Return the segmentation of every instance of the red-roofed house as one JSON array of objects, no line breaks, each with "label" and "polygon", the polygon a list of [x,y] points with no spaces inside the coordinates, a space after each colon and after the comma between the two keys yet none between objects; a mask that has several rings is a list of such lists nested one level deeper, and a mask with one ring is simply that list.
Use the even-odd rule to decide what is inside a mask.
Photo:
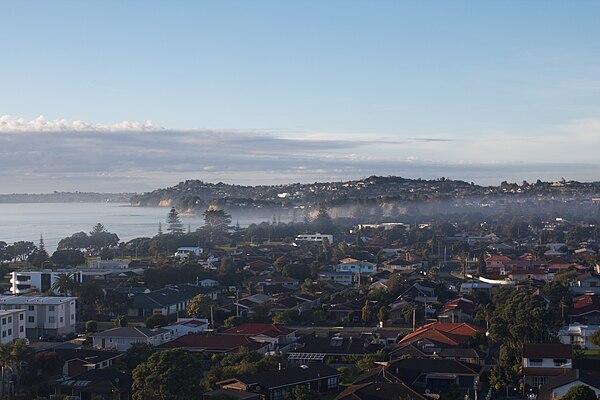
[{"label": "red-roofed house", "polygon": [[465,322],[473,319],[474,313],[477,305],[473,299],[466,297],[461,297],[447,302],[437,314],[437,318],[439,322]]},{"label": "red-roofed house", "polygon": [[444,344],[452,346],[458,346],[467,342],[472,334],[476,332],[482,331],[482,329],[466,323],[446,323],[434,322],[418,328],[416,331],[405,336],[400,342],[402,344],[409,344],[420,340],[427,339]]},{"label": "red-roofed house", "polygon": [[488,273],[504,275],[510,270],[510,266],[513,262],[512,259],[506,256],[493,256],[485,259],[486,265],[486,270]]}]

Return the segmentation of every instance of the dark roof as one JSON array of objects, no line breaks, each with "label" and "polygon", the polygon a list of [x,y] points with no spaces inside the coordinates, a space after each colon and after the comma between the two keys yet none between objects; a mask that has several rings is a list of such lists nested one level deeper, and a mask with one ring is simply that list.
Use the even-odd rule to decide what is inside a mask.
[{"label": "dark roof", "polygon": [[86,349],[74,349],[56,348],[51,351],[60,356],[64,361],[76,360],[81,360],[86,362],[91,363],[97,364],[102,362],[108,360],[121,356],[123,353],[118,352],[98,350]]},{"label": "dark roof", "polygon": [[349,387],[336,397],[335,400],[385,400],[401,398],[403,399],[418,400],[425,400],[426,398],[413,390],[401,382],[371,382],[368,383],[353,385]]},{"label": "dark roof", "polygon": [[303,344],[304,345],[289,353],[314,353],[330,355],[341,355],[364,354],[371,352],[365,345],[366,344],[365,340],[358,337],[353,338],[349,337],[318,337],[314,335],[308,335],[302,339]]},{"label": "dark roof", "polygon": [[572,345],[564,344],[523,344],[523,358],[548,358],[573,359],[573,350]]},{"label": "dark roof", "polygon": [[57,381],[56,384],[64,388],[76,387],[87,392],[92,391],[94,387],[103,386],[113,387],[121,392],[127,392],[131,391],[132,382],[133,382],[131,374],[129,374],[106,368],[104,369],[96,369],[90,370],[73,378],[67,378]]},{"label": "dark roof", "polygon": [[190,284],[181,284],[179,285],[171,286],[148,293],[136,293],[132,296],[133,308],[161,308],[189,300],[198,295],[217,290],[213,288],[206,288]]},{"label": "dark roof", "polygon": [[243,375],[236,378],[239,381],[247,385],[252,385],[256,384],[265,389],[271,389],[288,386],[310,381],[338,376],[342,374],[334,368],[326,364],[317,363],[313,364],[287,368],[282,370],[265,372],[252,375]]},{"label": "dark roof", "polygon": [[158,348],[166,349],[175,348],[183,348],[195,351],[222,352],[233,352],[238,351],[240,347],[245,347],[251,350],[256,350],[265,346],[256,342],[247,336],[237,335],[208,335],[199,333],[197,334],[188,334],[180,337],[172,341],[159,345]]},{"label": "dark roof", "polygon": [[221,389],[217,389],[212,391],[203,393],[203,399],[209,399],[215,396],[220,398],[223,396],[232,398],[236,400],[258,400],[262,399],[261,395],[256,393],[246,392],[235,390]]},{"label": "dark roof", "polygon": [[561,375],[552,378],[540,387],[540,398],[550,398],[553,389],[576,381],[580,381],[585,384],[594,388],[600,389],[600,377],[593,376],[582,370],[578,369],[573,369]]},{"label": "dark roof", "polygon": [[397,377],[404,382],[410,385],[422,374],[435,373],[446,373],[458,375],[477,376],[481,374],[483,366],[451,359],[427,358],[412,358],[408,359],[402,359],[390,361],[386,371]]},{"label": "dark roof", "polygon": [[264,335],[272,337],[286,336],[296,331],[281,325],[275,324],[248,323],[244,323],[244,324],[230,328],[222,332],[223,334],[236,335]]}]

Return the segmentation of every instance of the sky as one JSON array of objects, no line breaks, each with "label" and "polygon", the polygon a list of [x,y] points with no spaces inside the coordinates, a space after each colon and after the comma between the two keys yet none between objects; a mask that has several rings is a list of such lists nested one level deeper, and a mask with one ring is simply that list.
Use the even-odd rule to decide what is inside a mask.
[{"label": "sky", "polygon": [[446,177],[493,185],[505,181],[574,179],[600,182],[600,23],[600,1],[335,1],[53,1],[3,0],[0,7],[0,193],[67,191],[147,191],[189,179],[254,185],[261,184],[357,179],[372,175],[394,175],[416,178]]}]

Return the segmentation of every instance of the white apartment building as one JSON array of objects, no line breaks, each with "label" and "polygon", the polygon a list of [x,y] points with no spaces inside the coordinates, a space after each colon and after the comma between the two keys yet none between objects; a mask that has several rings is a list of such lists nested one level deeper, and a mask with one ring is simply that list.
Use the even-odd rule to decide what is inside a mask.
[{"label": "white apartment building", "polygon": [[26,337],[25,328],[25,310],[21,309],[0,311],[0,344],[6,344],[11,343],[18,339],[23,339]]},{"label": "white apartment building", "polygon": [[329,234],[313,233],[315,234],[304,234],[296,236],[295,241],[300,242],[323,242],[325,238],[331,244],[333,244],[333,239],[334,239],[333,235]]},{"label": "white apartment building", "polygon": [[[78,283],[82,283],[82,272],[77,270],[52,270],[30,271],[12,271],[10,280],[11,286],[10,292],[14,294],[24,294],[36,291],[44,293],[52,289],[52,287],[60,274],[66,274],[70,276]],[[55,290],[53,294],[59,294]]]},{"label": "white apartment building", "polygon": [[60,336],[75,332],[76,328],[76,297],[22,296],[0,296],[0,310],[10,311],[21,310],[25,312],[25,333],[27,338],[34,339],[47,335],[54,336]]},{"label": "white apartment building", "polygon": [[562,328],[558,333],[558,336],[562,344],[571,344],[576,348],[594,350],[600,349],[600,347],[595,345],[589,340],[589,336],[600,329],[600,325],[592,325],[572,324]]}]

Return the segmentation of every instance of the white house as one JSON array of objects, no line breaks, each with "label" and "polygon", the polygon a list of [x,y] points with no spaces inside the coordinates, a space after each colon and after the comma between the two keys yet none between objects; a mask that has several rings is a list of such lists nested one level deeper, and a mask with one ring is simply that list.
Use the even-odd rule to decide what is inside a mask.
[{"label": "white house", "polygon": [[339,272],[350,272],[356,274],[369,275],[377,272],[377,264],[364,261],[360,261],[352,258],[340,259],[340,263],[334,266],[334,271]]},{"label": "white house", "polygon": [[10,291],[14,294],[24,294],[36,291],[44,293],[52,289],[55,294],[60,294],[51,288],[52,287],[60,274],[66,274],[72,278],[75,282],[80,283],[82,282],[82,272],[78,270],[69,269],[71,270],[52,270],[30,271],[15,271],[11,272],[11,277],[10,281],[11,285]]},{"label": "white house", "polygon": [[564,344],[524,344],[522,358],[522,370],[524,382],[532,386],[537,387],[544,384],[552,377],[562,375],[568,372],[572,368],[573,354],[573,346]]},{"label": "white house", "polygon": [[25,325],[25,310],[21,309],[15,309],[9,310],[0,311],[0,343],[3,344],[11,343],[18,339],[22,339],[26,338]]},{"label": "white house", "polygon": [[333,242],[333,235],[329,234],[313,233],[315,234],[307,234],[297,235],[295,239],[295,241],[300,242],[322,242],[326,239],[331,245]]},{"label": "white house", "polygon": [[47,335],[54,336],[60,336],[75,332],[76,328],[76,297],[40,296],[0,296],[0,310],[25,310],[25,329],[26,337],[32,339]]},{"label": "white house", "polygon": [[163,329],[150,329],[143,327],[119,327],[100,332],[92,335],[93,343],[93,348],[110,349],[120,351],[127,351],[134,343],[146,343],[154,346],[158,346],[171,340],[171,334],[169,330]]},{"label": "white house", "polygon": [[600,397],[600,378],[596,376],[593,376],[582,370],[578,369],[574,369],[562,375],[552,378],[545,384],[541,386],[539,398],[544,399],[560,399],[573,387],[581,385],[585,385],[595,392],[596,397]]},{"label": "white house", "polygon": [[206,332],[209,328],[209,323],[208,319],[188,318],[182,318],[169,325],[163,327],[163,329],[170,331],[171,336],[172,340],[191,333],[197,333]]},{"label": "white house", "polygon": [[577,348],[595,350],[600,349],[600,347],[593,344],[589,341],[589,336],[600,329],[600,325],[592,325],[572,324],[562,328],[558,333],[558,336],[562,344],[570,344]]}]

